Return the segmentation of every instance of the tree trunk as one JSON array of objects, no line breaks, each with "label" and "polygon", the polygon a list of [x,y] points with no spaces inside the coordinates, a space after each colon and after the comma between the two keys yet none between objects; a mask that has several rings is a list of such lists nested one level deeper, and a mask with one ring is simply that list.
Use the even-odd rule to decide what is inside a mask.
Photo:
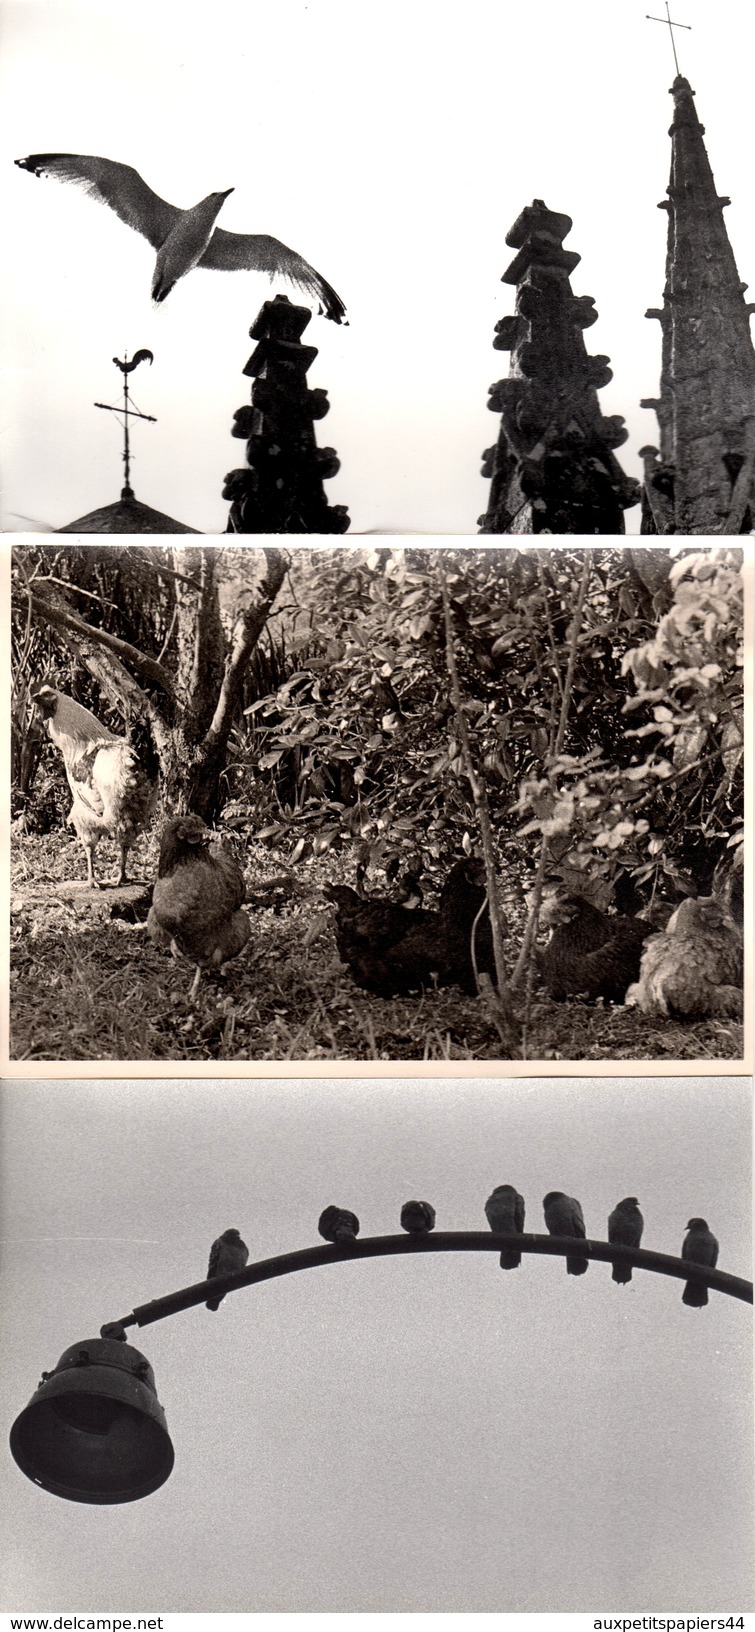
[{"label": "tree trunk", "polygon": [[[265,575],[255,587],[250,583],[251,598],[229,634],[222,620],[218,586],[220,550],[217,546],[173,546],[173,570],[175,577],[175,614],[159,656],[142,651],[125,639],[90,624],[72,606],[65,593],[47,581],[29,585],[27,592],[33,615],[54,625],[83,666],[95,677],[110,700],[121,704],[128,735],[133,724],[146,725],[159,764],[163,805],[166,810],[193,810],[209,823],[216,818],[222,805],[222,778],[226,767],[229,738],[238,714],[246,668],[269,617],[288,570],[288,557],[278,548],[264,549]],[[250,566],[258,553],[249,551]]]}]

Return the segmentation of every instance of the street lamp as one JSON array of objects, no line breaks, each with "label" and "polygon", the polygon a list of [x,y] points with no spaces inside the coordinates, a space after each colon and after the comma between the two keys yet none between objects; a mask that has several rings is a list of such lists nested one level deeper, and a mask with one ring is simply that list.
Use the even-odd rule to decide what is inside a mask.
[{"label": "street lamp", "polygon": [[[291,1273],[336,1262],[410,1253],[501,1251],[512,1246],[512,1236],[476,1231],[453,1232],[417,1233],[357,1239],[342,1222],[352,1220],[358,1231],[358,1219],[340,1209],[328,1209],[342,1224],[335,1241],[257,1262],[234,1274],[213,1277],[138,1307],[122,1319],[103,1326],[101,1336],[67,1348],[52,1373],[44,1373],[35,1395],[11,1428],[10,1449],[21,1471],[39,1487],[68,1500],[104,1505],[140,1499],[158,1489],[169,1476],[175,1460],[164,1413],[157,1397],[152,1369],[145,1357],[125,1340],[127,1326],[142,1327],[222,1295]],[[693,1276],[710,1288],[752,1304],[752,1283],[731,1274],[661,1253],[594,1240],[517,1233],[515,1246],[524,1254],[568,1257],[576,1252],[586,1258],[627,1265],[684,1280]]]},{"label": "street lamp", "polygon": [[150,1494],[166,1481],[173,1467],[174,1454],[162,1408],[157,1397],[153,1371],[145,1357],[126,1342],[100,1337],[68,1347],[51,1373],[44,1373],[35,1395],[13,1425],[9,1442],[14,1459],[30,1480],[53,1494],[69,1500],[101,1505],[128,1502]]}]

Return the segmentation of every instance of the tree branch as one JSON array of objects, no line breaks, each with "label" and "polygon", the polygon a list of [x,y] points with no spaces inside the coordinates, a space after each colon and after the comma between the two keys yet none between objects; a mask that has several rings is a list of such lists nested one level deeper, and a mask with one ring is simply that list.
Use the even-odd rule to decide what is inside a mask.
[{"label": "tree branch", "polygon": [[497,998],[493,993],[489,977],[479,976],[478,986],[504,1045],[519,1054],[519,1042],[514,1017],[507,994],[507,978],[503,950],[503,927],[496,880],[494,844],[487,792],[483,779],[477,775],[473,759],[467,719],[463,710],[445,564],[439,556],[439,574],[445,623],[447,667],[451,684],[451,691],[465,770],[473,796],[482,843],[497,984]]},{"label": "tree branch", "polygon": [[270,547],[264,550],[266,561],[266,573],[259,587],[254,604],[247,609],[240,618],[232,648],[226,660],[225,671],[213,718],[205,738],[206,747],[213,742],[221,743],[227,740],[240,698],[244,673],[250,657],[268,620],[273,605],[288,571],[288,556],[278,548]]},{"label": "tree branch", "polygon": [[38,615],[78,636],[82,639],[104,647],[124,664],[128,665],[142,680],[156,686],[169,696],[173,697],[173,688],[169,677],[162,666],[122,639],[90,625],[57,599],[31,591],[32,606]]}]

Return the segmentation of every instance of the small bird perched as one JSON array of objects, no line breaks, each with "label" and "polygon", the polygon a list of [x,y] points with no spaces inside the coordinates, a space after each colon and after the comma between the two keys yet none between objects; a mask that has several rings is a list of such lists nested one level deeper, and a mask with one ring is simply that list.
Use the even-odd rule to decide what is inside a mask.
[{"label": "small bird perched", "polygon": [[620,915],[607,916],[584,897],[576,894],[564,895],[559,891],[544,903],[540,921],[552,930],[550,940],[538,957],[538,968],[549,995],[557,1001],[582,996],[592,1000],[601,997],[608,1001],[622,1004],[629,984],[638,978],[642,945],[653,932],[653,926],[644,920]]},{"label": "small bird perched", "polygon": [[[586,1238],[586,1230],[581,1206],[578,1201],[562,1192],[549,1192],[544,1199],[543,1203],[545,1222],[549,1234],[556,1236]],[[571,1254],[566,1257],[567,1274],[580,1275],[587,1271],[589,1260],[580,1254]]]},{"label": "small bird perched", "polygon": [[249,919],[241,909],[245,896],[245,877],[234,859],[212,840],[216,837],[194,813],[170,819],[162,832],[158,869],[147,924],[148,933],[158,945],[183,954],[195,964],[196,970],[190,993],[190,1002],[196,994],[203,967],[217,968],[240,953],[251,934]]},{"label": "small bird perched", "polygon": [[[714,1268],[718,1259],[719,1245],[704,1219],[695,1217],[688,1221],[686,1228],[688,1232],[682,1245],[681,1256],[684,1260]],[[684,1304],[698,1308],[708,1305],[708,1288],[706,1282],[691,1276],[685,1284],[682,1300]]]},{"label": "small bird perched", "polygon": [[[629,1197],[619,1202],[609,1216],[608,1223],[608,1243],[635,1247],[640,1246],[644,1225],[644,1221],[636,1197]],[[612,1271],[612,1280],[619,1284],[628,1284],[632,1279],[632,1266],[620,1263],[614,1263]]]},{"label": "small bird perched", "polygon": [[405,1203],[402,1207],[400,1217],[400,1222],[403,1229],[412,1234],[426,1234],[434,1229],[436,1220],[436,1211],[428,1202],[411,1200]]},{"label": "small bird perched", "polygon": [[[238,1229],[233,1228],[226,1230],[213,1244],[210,1253],[207,1280],[237,1273],[246,1266],[249,1255],[248,1248],[241,1238]],[[224,1295],[206,1301],[207,1310],[217,1311]]]},{"label": "small bird perched", "polygon": [[320,308],[333,321],[340,324],[346,312],[342,301],[327,281],[300,256],[272,236],[234,234],[215,227],[215,220],[232,189],[211,193],[190,209],[178,209],[155,194],[132,167],[93,155],[57,154],[36,154],[14,161],[17,166],[37,176],[48,175],[79,185],[92,197],[110,207],[125,223],[144,236],[158,252],[152,284],[152,297],[157,303],[164,301],[179,279],[196,267],[218,270],[255,270],[285,277],[321,303]]},{"label": "small bird perched", "polygon": [[741,1018],[743,1011],[743,934],[724,902],[712,897],[684,899],[671,917],[663,932],[652,936],[644,947],[637,981],[627,991],[626,1002],[648,1014],[683,1019],[716,1015]]},{"label": "small bird perched", "polygon": [[360,1228],[359,1221],[355,1214],[347,1210],[334,1206],[329,1206],[322,1213],[318,1222],[318,1231],[325,1240],[342,1244],[355,1240]]},{"label": "small bird perched", "polygon": [[73,801],[68,820],[73,825],[84,848],[87,860],[87,886],[101,888],[94,875],[94,856],[102,836],[112,837],[118,845],[121,858],[116,884],[126,883],[128,851],[152,817],[157,797],[157,760],[153,753],[150,764],[142,763],[132,745],[106,728],[89,710],[46,683],[31,695],[45,721],[50,739],[61,752]]},{"label": "small bird perched", "polygon": [[[504,1184],[495,1188],[485,1204],[485,1214],[492,1233],[508,1236],[515,1236],[523,1233],[525,1218],[525,1205],[522,1196],[510,1184]],[[500,1266],[504,1269],[513,1269],[519,1267],[521,1262],[521,1252],[513,1248],[502,1250],[500,1258]]]}]

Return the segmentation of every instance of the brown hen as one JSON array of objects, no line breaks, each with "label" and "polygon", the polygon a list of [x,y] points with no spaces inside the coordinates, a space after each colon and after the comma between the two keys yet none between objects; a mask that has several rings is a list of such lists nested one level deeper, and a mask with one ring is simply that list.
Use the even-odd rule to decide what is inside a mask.
[{"label": "brown hen", "polygon": [[203,968],[217,968],[240,953],[250,935],[250,920],[240,908],[245,897],[245,877],[234,859],[217,844],[213,844],[214,835],[195,814],[171,818],[163,831],[158,868],[147,925],[148,932],[155,943],[187,957],[197,966],[189,1000],[195,997]]},{"label": "brown hen", "polygon": [[638,978],[628,989],[626,1001],[646,1013],[682,1019],[720,1015],[741,1019],[743,1012],[743,939],[742,932],[724,903],[712,897],[684,900],[674,912],[663,933],[653,935],[644,948]]}]

